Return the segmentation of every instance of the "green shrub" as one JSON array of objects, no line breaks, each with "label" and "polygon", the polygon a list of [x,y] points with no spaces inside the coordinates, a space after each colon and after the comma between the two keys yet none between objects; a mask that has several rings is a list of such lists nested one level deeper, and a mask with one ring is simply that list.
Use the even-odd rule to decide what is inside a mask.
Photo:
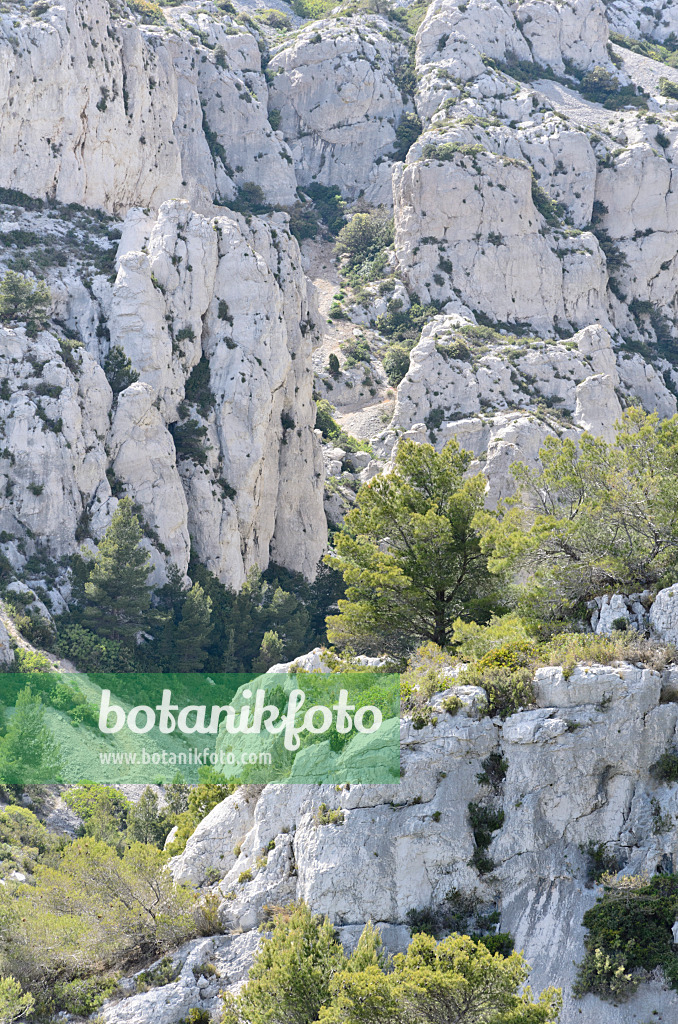
[{"label": "green shrub", "polygon": [[15,659],[19,672],[23,674],[44,673],[50,673],[54,671],[54,665],[46,656],[36,651],[31,651],[25,648],[19,647],[15,650]]},{"label": "green shrub", "polygon": [[453,717],[463,706],[463,703],[459,697],[455,694],[451,694],[442,701],[442,709]]},{"label": "green shrub", "polygon": [[402,114],[396,130],[396,139],[393,155],[395,159],[404,160],[413,143],[419,138],[422,132],[422,123],[416,113],[408,112]]},{"label": "green shrub", "polygon": [[332,235],[337,235],[347,222],[343,212],[346,204],[337,188],[333,186],[325,186],[319,183],[312,183],[303,187],[303,191],[312,200],[321,219]]},{"label": "green shrub", "polygon": [[545,190],[541,187],[533,175],[531,186],[532,199],[535,206],[538,211],[551,226],[558,226],[561,222],[565,214],[565,210],[562,205],[551,198]]},{"label": "green shrub", "polygon": [[408,372],[410,364],[410,352],[403,343],[397,342],[389,347],[383,359],[383,364],[385,373],[390,384],[395,387],[399,384]]},{"label": "green shrub", "polygon": [[492,954],[498,953],[504,957],[508,956],[513,952],[514,946],[514,941],[512,936],[508,933],[499,933],[484,935],[476,935],[472,936],[475,941],[483,943]]},{"label": "green shrub", "polygon": [[481,144],[470,144],[454,142],[438,143],[440,144],[429,143],[425,144],[422,149],[422,159],[435,159],[441,161],[452,161],[457,155],[474,157],[485,150]]},{"label": "green shrub", "polygon": [[664,76],[659,79],[660,94],[665,97],[674,99],[678,99],[678,84],[667,79]]},{"label": "green shrub", "polygon": [[377,330],[384,335],[396,341],[404,342],[408,340],[418,341],[423,328],[428,321],[439,312],[438,307],[432,304],[423,306],[416,300],[407,310],[403,310],[402,299],[391,299],[388,305],[386,313],[379,316],[376,322]]},{"label": "green shrub", "polygon": [[353,338],[341,343],[341,347],[345,357],[344,366],[346,370],[360,362],[371,363],[371,351],[367,340],[360,338]]},{"label": "green shrub", "polygon": [[57,646],[58,653],[72,661],[81,672],[130,672],[135,668],[133,654],[123,645],[112,639],[101,637],[77,623],[58,627]]},{"label": "green shrub", "polygon": [[468,805],[469,820],[473,833],[475,848],[470,864],[476,868],[481,875],[489,873],[494,868],[494,863],[486,852],[492,841],[492,833],[500,829],[504,821],[504,813],[502,809],[497,810],[471,801]]},{"label": "green shrub", "polygon": [[347,312],[339,302],[334,301],[331,306],[328,315],[329,319],[349,319]]},{"label": "green shrub", "polygon": [[313,238],[317,235],[319,228],[318,220],[315,211],[309,204],[302,203],[298,203],[289,211],[290,221],[290,230],[293,236],[300,242],[308,238]]},{"label": "green shrub", "polygon": [[70,843],[58,858],[36,868],[32,884],[15,891],[0,891],[0,906],[5,940],[0,957],[0,970],[20,976],[35,994],[51,995],[57,981],[61,984],[133,964],[142,948],[148,957],[160,954],[201,932],[203,918],[194,893],[174,884],[166,868],[168,857],[156,848],[135,843],[120,855],[106,843],[87,838]]},{"label": "green shrub", "polygon": [[208,446],[206,441],[207,427],[198,423],[193,417],[184,422],[171,424],[169,428],[174,440],[178,459],[189,460],[200,466],[204,466],[208,459]]},{"label": "green shrub", "polygon": [[[323,18],[336,5],[335,0],[292,0],[291,5],[293,11],[298,17],[315,20]],[[310,42],[314,42],[314,38],[310,37]]]},{"label": "green shrub", "polygon": [[608,850],[604,844],[589,840],[588,844],[580,846],[580,850],[586,857],[587,884],[599,881],[607,873],[615,873],[618,869],[618,864],[616,856]]},{"label": "green shrub", "polygon": [[272,9],[257,10],[257,16],[267,24],[272,27],[280,30],[291,29],[291,20],[286,14],[279,10],[270,8]]},{"label": "green shrub", "polygon": [[499,791],[502,782],[504,781],[508,767],[508,761],[503,757],[501,753],[496,751],[491,753],[488,757],[481,762],[483,772],[477,774],[476,778],[479,784],[491,787],[495,792]]},{"label": "green shrub", "polygon": [[161,8],[157,3],[153,3],[148,0],[127,0],[127,4],[133,11],[139,15],[142,23],[162,25],[166,23],[166,18]]},{"label": "green shrub", "polygon": [[344,813],[341,808],[329,809],[325,803],[321,803],[313,819],[317,825],[340,825],[344,823]]},{"label": "green shrub", "polygon": [[271,208],[267,202],[263,189],[257,184],[253,182],[245,182],[238,189],[236,199],[230,203],[232,209],[244,214],[253,214],[257,215],[270,212]]},{"label": "green shrub", "polygon": [[500,616],[492,615],[488,623],[482,624],[457,619],[453,625],[451,644],[459,658],[465,662],[474,662],[496,650],[514,642],[521,643],[530,640],[520,617],[515,612]]},{"label": "green shrub", "polygon": [[30,644],[50,650],[55,640],[55,632],[52,623],[34,610],[25,614],[19,614],[14,617],[14,623],[21,634]]},{"label": "green shrub", "polygon": [[209,1012],[202,1008],[194,1007],[189,1010],[187,1015],[179,1021],[179,1024],[211,1024],[212,1018]]},{"label": "green shrub", "polygon": [[486,667],[481,669],[473,665],[460,673],[457,679],[457,684],[479,686],[485,690],[486,698],[485,713],[491,717],[497,716],[505,718],[533,704],[535,700],[533,681],[533,672],[527,668],[514,670],[506,668]]},{"label": "green shrub", "polygon": [[25,1018],[33,1013],[35,1002],[32,993],[24,993],[21,985],[16,979],[11,977],[0,977],[0,1020],[5,1024],[11,1024],[23,1017]]},{"label": "green shrub", "polygon": [[513,672],[528,665],[536,653],[536,642],[529,640],[514,640],[494,647],[477,660],[476,667],[481,671],[496,668],[503,668]]},{"label": "green shrub", "polygon": [[174,964],[172,957],[166,955],[155,967],[141,972],[136,978],[136,992],[142,993],[152,988],[165,986],[175,980],[181,971],[181,963]]},{"label": "green shrub", "polygon": [[347,254],[347,268],[355,269],[376,256],[393,241],[393,221],[380,214],[357,213],[339,232],[335,249],[338,254]]},{"label": "green shrub", "polygon": [[660,756],[657,762],[651,766],[650,773],[658,780],[664,782],[674,782],[678,781],[678,752],[672,749],[670,749]]},{"label": "green shrub", "polygon": [[504,813],[502,809],[497,810],[472,802],[468,804],[469,821],[473,831],[475,844],[482,849],[487,849],[492,841],[492,833],[502,827],[504,820]]},{"label": "green shrub", "polygon": [[49,290],[44,281],[33,282],[22,275],[8,270],[0,282],[0,323],[6,324],[25,323],[27,336],[35,337],[40,329],[47,325],[51,299]]},{"label": "green shrub", "polygon": [[[421,728],[431,722],[432,713],[428,703],[434,694],[444,691],[450,684],[450,678],[444,671],[454,665],[456,660],[434,643],[429,642],[422,645],[409,658],[406,671],[400,677],[401,711],[406,713],[411,711],[413,718],[422,723],[416,727]],[[456,702],[452,701],[452,708]]]},{"label": "green shrub", "polygon": [[115,346],[110,350],[105,358],[103,366],[104,372],[114,394],[117,395],[139,379],[139,373],[132,368],[131,362],[120,346]]},{"label": "green shrub", "polygon": [[278,108],[274,108],[269,111],[268,115],[268,119],[272,129],[275,131],[279,130],[281,122],[281,112]]},{"label": "green shrub", "polygon": [[619,1001],[631,994],[643,972],[649,972],[658,967],[662,968],[672,988],[678,988],[678,954],[673,943],[672,928],[678,914],[678,875],[655,875],[649,882],[646,876],[625,876],[617,880],[609,876],[603,876],[604,891],[594,906],[584,914],[583,922],[588,931],[585,941],[585,953],[573,991],[578,997],[592,991],[602,998]]},{"label": "green shrub", "polygon": [[206,417],[215,404],[215,398],[210,385],[211,378],[209,361],[203,354],[198,363],[193,368],[186,382],[185,389],[185,397],[188,402],[195,404],[202,416]]},{"label": "green shrub", "polygon": [[607,99],[616,94],[620,88],[620,83],[618,78],[602,66],[597,66],[586,73],[581,82],[581,92],[587,99],[602,103]]},{"label": "green shrub", "polygon": [[83,1017],[87,1017],[93,1014],[100,1008],[104,1001],[116,992],[119,975],[109,977],[79,978],[69,982],[63,982],[55,984],[54,993],[55,1008],[59,1011],[77,1015]]}]

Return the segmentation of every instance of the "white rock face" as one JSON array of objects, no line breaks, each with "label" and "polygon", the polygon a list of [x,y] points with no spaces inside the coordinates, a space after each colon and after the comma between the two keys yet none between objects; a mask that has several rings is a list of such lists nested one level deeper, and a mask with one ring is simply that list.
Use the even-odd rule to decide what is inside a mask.
[{"label": "white rock face", "polygon": [[673,0],[663,0],[652,7],[641,0],[612,0],[605,10],[611,29],[634,40],[645,37],[661,42],[678,32],[678,4]]},{"label": "white rock face", "polygon": [[[617,628],[632,628],[643,633],[647,630],[648,622],[647,606],[650,599],[650,592],[646,591],[641,594],[624,595],[620,594],[606,595],[601,598],[596,598],[588,605],[592,612],[591,621],[591,627],[598,635],[609,635]],[[618,620],[623,620],[624,625]]]},{"label": "white rock face", "polygon": [[663,640],[671,643],[678,644],[678,584],[659,591],[651,608],[649,619],[652,630]]},{"label": "white rock face", "polygon": [[[676,832],[655,835],[650,825],[651,799],[657,799],[664,813],[678,810],[677,787],[654,782],[648,769],[676,738],[678,704],[659,704],[662,680],[657,672],[623,665],[616,667],[582,666],[566,678],[560,668],[541,668],[536,675],[537,709],[518,713],[503,721],[476,718],[472,704],[453,717],[440,714],[437,725],[415,731],[407,721],[401,725],[403,779],[398,786],[356,786],[337,792],[334,787],[266,786],[260,794],[235,793],[209,815],[174,866],[178,878],[199,881],[210,866],[222,873],[224,864],[232,865],[221,883],[223,919],[248,930],[257,926],[266,899],[305,898],[317,912],[327,913],[347,939],[367,920],[382,923],[389,948],[402,948],[408,940],[404,925],[408,910],[439,906],[451,889],[477,893],[477,900],[497,901],[502,930],[510,930],[533,968],[531,982],[536,992],[550,983],[564,987],[563,1024],[581,1020],[580,1011],[599,1024],[623,1024],[655,1007],[670,1016],[678,1006],[677,996],[654,982],[644,985],[622,1009],[589,996],[573,1002],[570,989],[583,949],[582,915],[595,901],[598,890],[586,886],[586,859],[580,848],[592,840],[616,855],[625,873],[653,872],[663,857],[678,858]],[[466,804],[483,799],[493,801],[505,811],[505,824],[496,832],[489,852],[496,865],[491,876],[480,876],[468,863],[474,848]],[[492,750],[501,750],[510,767],[496,799],[476,779],[482,761]],[[321,802],[345,811],[342,825],[318,825],[313,816]],[[256,867],[256,859],[274,841],[265,866]],[[233,838],[241,831],[238,859],[233,863]],[[237,881],[247,869],[254,874],[252,881]],[[240,827],[234,811],[239,802]]]},{"label": "white rock face", "polygon": [[141,25],[135,18],[113,14],[106,0],[74,0],[35,17],[14,7],[0,16],[0,133],[4,141],[0,158],[0,184],[36,196],[47,196],[118,212],[135,205],[157,207],[165,200],[182,194],[204,208],[216,197],[232,198],[238,184],[251,180],[261,185],[270,202],[294,203],[295,180],[286,145],[271,129],[266,110],[267,91],[255,38],[215,8],[198,13],[193,6],[164,9],[165,25]]},{"label": "white rock face", "polygon": [[[0,329],[0,379],[8,382],[0,399],[0,432],[2,436],[0,455],[0,477],[3,499],[0,511],[0,527],[15,540],[26,539],[26,528],[43,541],[52,558],[71,553],[77,548],[76,535],[81,514],[89,506],[96,507],[111,495],[105,474],[108,462],[104,444],[112,398],[111,390],[101,368],[84,348],[67,354],[55,337],[45,332],[30,340],[20,327],[16,330]],[[29,534],[26,551],[32,554],[34,543]]]},{"label": "white rock face", "polygon": [[[98,541],[109,523],[119,495],[128,494],[142,507],[154,553],[155,582],[162,582],[168,558],[185,574],[191,550],[228,585],[239,588],[251,566],[266,567],[270,558],[312,577],[326,541],[322,459],[315,429],[311,358],[319,320],[311,288],[301,270],[298,246],[289,234],[285,214],[274,215],[270,225],[232,215],[209,218],[195,212],[185,200],[163,203],[155,219],[130,214],[130,230],[123,232],[116,282],[100,292],[98,319],[106,328],[107,340],[85,331],[87,344],[102,362],[109,347],[121,346],[140,379],[115,398],[100,366],[84,347],[71,354],[48,332],[29,340],[22,329],[1,332],[0,377],[8,382],[0,395],[4,439],[0,454],[6,500],[0,513],[0,527],[13,538],[26,540],[26,527],[45,540],[54,557],[73,552],[88,535]],[[209,365],[210,387],[201,401],[183,404],[187,380],[202,357]],[[175,445],[179,420],[205,432],[201,455],[188,455]],[[147,252],[128,247],[141,241]],[[113,497],[107,471],[117,489]]]},{"label": "white rock face", "polygon": [[[191,941],[172,954],[172,960],[177,973],[176,979],[166,985],[137,994],[131,994],[119,1001],[109,1001],[102,1006],[101,1015],[106,1024],[147,1024],[150,1020],[158,1024],[176,1024],[193,1009],[200,1009],[216,1017],[220,1011],[222,995],[227,990],[237,989],[246,978],[259,938],[257,933],[249,932],[243,935],[223,935]],[[123,980],[123,991],[135,992],[135,979]]]},{"label": "white rock face", "polygon": [[427,303],[432,299],[455,304],[459,311],[478,309],[499,321],[529,323],[542,332],[568,326],[583,327],[596,321],[607,323],[605,260],[595,237],[587,232],[572,238],[549,239],[544,220],[532,201],[532,173],[524,163],[486,151],[476,151],[477,143],[461,142],[457,133],[427,134],[411,148],[406,164],[395,167],[393,177],[396,226],[395,243],[399,265],[411,290]]},{"label": "white rock face", "polygon": [[138,382],[129,387],[119,395],[113,420],[109,442],[113,473],[122,483],[127,494],[153,517],[151,525],[168,551],[170,558],[184,576],[187,570],[190,551],[190,540],[187,526],[188,508],[176,464],[176,454],[174,444],[160,413],[154,405],[155,393],[150,384]]},{"label": "white rock face", "polygon": [[292,151],[298,180],[301,185],[313,182],[338,186],[344,195],[355,198],[361,191],[372,204],[390,203],[390,168],[384,158],[392,152],[397,124],[404,109],[403,97],[394,79],[394,68],[406,58],[405,43],[391,42],[385,33],[393,34],[392,24],[379,17],[321,20],[305,28],[289,43],[283,43],[268,65],[274,76],[270,90],[269,107],[280,111],[282,132]]},{"label": "white rock face", "polygon": [[[391,427],[409,437],[432,442],[439,448],[454,436],[462,447],[485,459],[473,465],[487,475],[489,486],[487,500],[491,506],[514,492],[510,465],[518,459],[536,468],[540,448],[549,433],[577,437],[584,430],[613,442],[614,426],[623,413],[619,398],[628,394],[618,371],[610,334],[599,325],[587,327],[564,342],[522,338],[480,329],[458,315],[437,316],[424,328],[421,339],[410,354],[410,369],[398,387],[396,405]],[[551,420],[529,414],[544,400],[552,408]],[[656,397],[640,388],[631,392],[646,399],[649,412],[657,407]],[[661,392],[669,404],[672,397],[664,387]],[[619,367],[628,368],[629,362],[621,358]]]},{"label": "white rock face", "polygon": [[14,661],[14,652],[11,646],[9,634],[4,623],[0,619],[0,665],[5,666],[11,666]]},{"label": "white rock face", "polygon": [[[323,471],[319,445],[314,433],[315,407],[312,398],[311,352],[319,323],[312,292],[301,270],[297,245],[288,233],[284,215],[274,217],[270,227],[254,220],[249,228],[238,215],[207,218],[191,210],[187,202],[164,203],[149,233],[148,254],[133,250],[123,254],[112,296],[109,324],[111,343],[122,346],[144,383],[154,390],[166,423],[176,421],[187,378],[203,354],[209,363],[213,408],[202,411],[191,404],[188,415],[207,429],[204,465],[179,454],[179,471],[170,467],[173,442],[167,430],[160,444],[165,454],[154,462],[156,473],[164,460],[168,502],[157,503],[156,526],[166,546],[186,557],[190,532],[197,557],[229,585],[239,588],[252,565],[266,566],[270,557],[311,577],[326,541],[322,502]],[[134,480],[149,493],[153,477],[143,466],[143,454]],[[144,448],[127,444],[132,462]],[[149,408],[143,413],[159,424],[160,416]]]},{"label": "white rock face", "polygon": [[609,66],[610,62],[605,48],[608,36],[604,5],[597,0],[573,0],[560,4],[545,3],[535,0],[522,4],[517,10],[505,0],[472,0],[468,3],[459,3],[455,0],[437,0],[429,8],[417,36],[417,59],[422,64],[442,64],[450,69],[454,76],[464,82],[479,75],[484,68],[483,56],[504,61],[510,54],[521,60],[548,66],[561,75],[565,70],[563,56],[583,70],[595,65]]}]

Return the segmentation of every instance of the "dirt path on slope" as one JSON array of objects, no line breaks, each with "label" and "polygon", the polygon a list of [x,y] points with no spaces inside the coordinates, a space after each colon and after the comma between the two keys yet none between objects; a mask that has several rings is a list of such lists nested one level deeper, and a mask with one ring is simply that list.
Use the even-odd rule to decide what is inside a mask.
[{"label": "dirt path on slope", "polygon": [[[373,328],[357,325],[347,320],[328,321],[329,311],[341,286],[333,251],[333,242],[309,240],[303,243],[302,251],[304,271],[315,286],[319,310],[322,318],[323,339],[321,345],[313,352],[313,364],[317,389],[322,396],[327,398],[336,409],[335,417],[338,423],[352,435],[367,441],[380,433],[391,419],[395,402],[395,390],[388,385],[379,354],[385,345],[383,338]],[[345,358],[341,348],[341,344],[356,338],[366,339],[374,355],[370,365],[359,363],[343,372],[339,381],[332,382],[332,389],[328,390],[324,384],[328,377],[327,367],[330,354],[337,355],[343,368]],[[372,383],[365,385],[366,368]]]}]

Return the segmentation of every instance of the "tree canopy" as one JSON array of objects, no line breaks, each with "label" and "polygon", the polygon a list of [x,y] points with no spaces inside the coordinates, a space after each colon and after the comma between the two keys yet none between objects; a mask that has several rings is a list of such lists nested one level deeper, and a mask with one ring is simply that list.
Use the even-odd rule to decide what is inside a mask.
[{"label": "tree canopy", "polygon": [[138,632],[146,627],[151,593],[148,578],[151,572],[150,552],[139,545],[143,535],[130,498],[123,498],[119,502],[109,527],[100,543],[94,564],[85,587],[88,603],[85,616],[93,625],[97,633],[121,641],[133,644]]},{"label": "tree canopy", "polygon": [[395,956],[391,964],[382,947],[379,932],[368,923],[353,954],[347,958],[328,919],[314,914],[302,903],[277,915],[270,935],[262,941],[247,983],[238,997],[226,997],[222,1024],[357,1024],[550,1024],[557,1021],[561,1004],[560,991],[550,987],[534,1002],[530,988],[523,988],[530,970],[520,953],[492,953],[483,942],[453,933],[439,943],[431,936],[416,933],[406,953]]},{"label": "tree canopy", "polygon": [[398,655],[429,640],[443,647],[448,643],[455,619],[462,615],[472,618],[492,589],[492,580],[472,522],[483,506],[485,479],[481,476],[463,479],[472,457],[452,440],[438,454],[431,445],[405,441],[399,445],[392,473],[374,478],[357,492],[356,507],[347,515],[342,531],[337,535],[335,551],[328,556],[330,563],[342,571],[347,588],[345,600],[339,600],[340,614],[327,619],[329,641],[339,646],[360,646],[361,651],[386,652]]},{"label": "tree canopy", "polygon": [[541,467],[533,470],[518,462],[512,467],[518,492],[494,513],[481,512],[473,522],[482,535],[482,549],[488,556],[490,569],[530,581],[522,586],[523,606],[541,617],[568,616],[578,603],[610,590],[631,592],[672,582],[678,570],[678,416],[662,421],[633,407],[623,414],[614,445],[586,433],[576,442],[569,438],[548,437],[540,453]]},{"label": "tree canopy", "polygon": [[50,304],[50,293],[45,281],[34,282],[18,273],[8,270],[0,282],[0,323],[14,324],[23,322],[26,326],[26,333],[33,338],[47,323]]}]

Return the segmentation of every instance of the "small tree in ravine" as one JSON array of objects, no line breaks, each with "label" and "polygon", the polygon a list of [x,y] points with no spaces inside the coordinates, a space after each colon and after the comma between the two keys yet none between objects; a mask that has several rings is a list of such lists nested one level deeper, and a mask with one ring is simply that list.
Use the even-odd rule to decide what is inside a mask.
[{"label": "small tree in ravine", "polygon": [[140,545],[143,534],[129,498],[123,498],[119,503],[104,537],[100,543],[94,564],[85,587],[87,606],[84,613],[87,621],[97,633],[133,646],[137,634],[148,625],[151,590],[147,581],[151,571],[150,553]]},{"label": "small tree in ravine", "polygon": [[625,411],[613,444],[585,433],[577,442],[569,438],[548,437],[540,453],[540,468],[534,470],[515,462],[512,469],[517,485],[517,495],[503,504],[497,513],[481,513],[475,521],[492,569],[529,581],[522,586],[522,610],[543,621],[571,616],[583,602],[606,591],[631,592],[672,583],[678,573],[678,416],[663,421],[636,408]]},{"label": "small tree in ravine", "polygon": [[483,506],[485,483],[483,475],[463,479],[472,456],[450,440],[439,454],[431,445],[405,441],[399,445],[392,473],[376,477],[358,491],[355,507],[347,516],[328,561],[342,572],[347,586],[346,599],[339,601],[340,614],[327,618],[328,640],[337,645],[400,655],[427,640],[446,647],[451,635],[454,621],[460,616],[473,617],[478,600],[489,595],[493,584],[471,520]]},{"label": "small tree in ravine", "polygon": [[25,323],[27,335],[33,336],[46,325],[50,303],[50,292],[44,281],[33,282],[22,275],[10,270],[4,276],[0,284],[0,323],[10,324]]},{"label": "small tree in ravine", "polygon": [[169,667],[171,671],[182,672],[197,672],[202,669],[207,658],[207,647],[212,630],[211,620],[212,602],[199,583],[195,583],[187,593],[183,602],[174,640],[174,656]]},{"label": "small tree in ravine", "polygon": [[330,1000],[330,982],[334,974],[345,966],[346,958],[329,919],[312,914],[307,905],[303,903],[276,917],[271,934],[261,945],[249,974],[249,981],[239,997],[226,998],[222,1024],[309,1024],[317,1020],[321,1007]]},{"label": "small tree in ravine", "polygon": [[120,346],[114,346],[108,353],[104,361],[103,369],[113,393],[117,395],[139,379],[139,373],[133,369],[130,360]]},{"label": "small tree in ravine", "polygon": [[58,745],[45,720],[45,710],[39,694],[33,694],[27,685],[17,696],[13,714],[5,736],[0,741],[0,782],[17,785],[53,783],[60,777],[63,763]]}]

